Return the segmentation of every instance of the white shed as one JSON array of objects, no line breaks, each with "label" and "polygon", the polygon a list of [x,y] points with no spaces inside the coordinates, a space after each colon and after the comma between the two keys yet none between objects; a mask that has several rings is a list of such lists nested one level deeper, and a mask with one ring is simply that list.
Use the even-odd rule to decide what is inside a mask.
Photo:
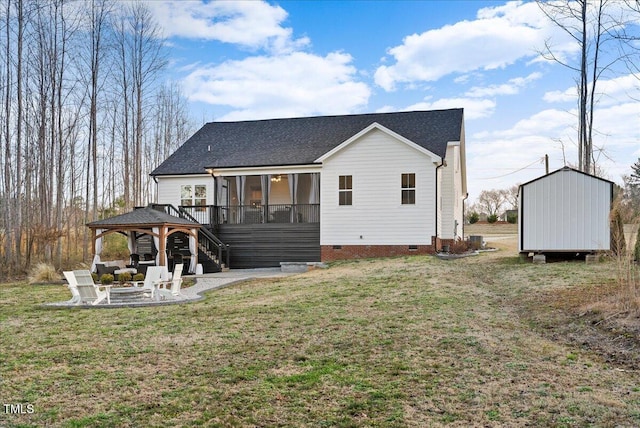
[{"label": "white shed", "polygon": [[610,215],[613,191],[613,182],[566,167],[561,169],[521,185],[519,189],[519,251],[544,253],[563,252],[574,252],[579,253],[610,250]]}]

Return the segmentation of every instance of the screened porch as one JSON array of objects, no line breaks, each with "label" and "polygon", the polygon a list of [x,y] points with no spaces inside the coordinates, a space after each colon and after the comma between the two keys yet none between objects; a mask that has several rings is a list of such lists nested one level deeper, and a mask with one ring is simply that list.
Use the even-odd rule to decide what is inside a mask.
[{"label": "screened porch", "polygon": [[216,225],[264,224],[269,223],[320,223],[320,206],[319,202],[320,188],[320,173],[300,173],[298,174],[279,174],[245,175],[215,177],[216,196],[214,205],[197,205],[197,200],[195,205],[180,205],[201,224]]}]

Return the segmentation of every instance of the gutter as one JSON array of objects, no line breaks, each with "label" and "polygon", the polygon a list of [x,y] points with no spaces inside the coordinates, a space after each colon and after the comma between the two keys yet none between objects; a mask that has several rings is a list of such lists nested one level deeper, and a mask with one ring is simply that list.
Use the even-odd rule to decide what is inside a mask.
[{"label": "gutter", "polygon": [[463,209],[462,226],[462,239],[465,240],[465,222],[466,202],[470,194],[466,193],[465,196],[462,201],[463,205]]},{"label": "gutter", "polygon": [[[440,165],[437,165],[435,169],[435,219],[434,217],[435,223],[435,236],[437,240],[438,234],[438,208],[439,202],[438,204],[439,199],[438,188],[438,170],[442,167],[446,165],[446,162],[442,158]],[[434,246],[436,246],[435,250],[437,251],[437,244]]]},{"label": "gutter", "polygon": [[154,181],[156,186],[155,197],[155,202],[157,205],[158,201],[158,184],[159,184],[157,179],[155,175],[151,175],[151,176]]}]

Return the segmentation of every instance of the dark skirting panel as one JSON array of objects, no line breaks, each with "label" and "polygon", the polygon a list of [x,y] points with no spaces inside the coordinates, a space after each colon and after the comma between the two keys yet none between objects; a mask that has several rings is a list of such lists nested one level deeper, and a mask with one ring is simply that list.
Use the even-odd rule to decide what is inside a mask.
[{"label": "dark skirting panel", "polygon": [[265,224],[220,225],[217,234],[221,241],[231,246],[231,253],[230,268],[237,268],[279,267],[281,262],[320,262],[320,223],[267,223]]}]

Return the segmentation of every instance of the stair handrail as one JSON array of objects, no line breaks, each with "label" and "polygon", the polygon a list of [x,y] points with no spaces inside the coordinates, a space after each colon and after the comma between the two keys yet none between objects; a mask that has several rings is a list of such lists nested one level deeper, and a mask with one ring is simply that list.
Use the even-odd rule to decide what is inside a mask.
[{"label": "stair handrail", "polygon": [[[229,267],[230,255],[230,246],[224,243],[211,232],[208,229],[200,227],[199,230],[199,234],[201,234],[205,237],[210,241],[214,243],[218,250],[218,261],[221,262],[222,260],[222,251],[225,250],[226,252],[226,266]],[[171,204],[163,204],[168,214],[175,215],[180,218],[186,219],[194,222],[200,224],[189,212],[180,207],[176,207]]]}]

